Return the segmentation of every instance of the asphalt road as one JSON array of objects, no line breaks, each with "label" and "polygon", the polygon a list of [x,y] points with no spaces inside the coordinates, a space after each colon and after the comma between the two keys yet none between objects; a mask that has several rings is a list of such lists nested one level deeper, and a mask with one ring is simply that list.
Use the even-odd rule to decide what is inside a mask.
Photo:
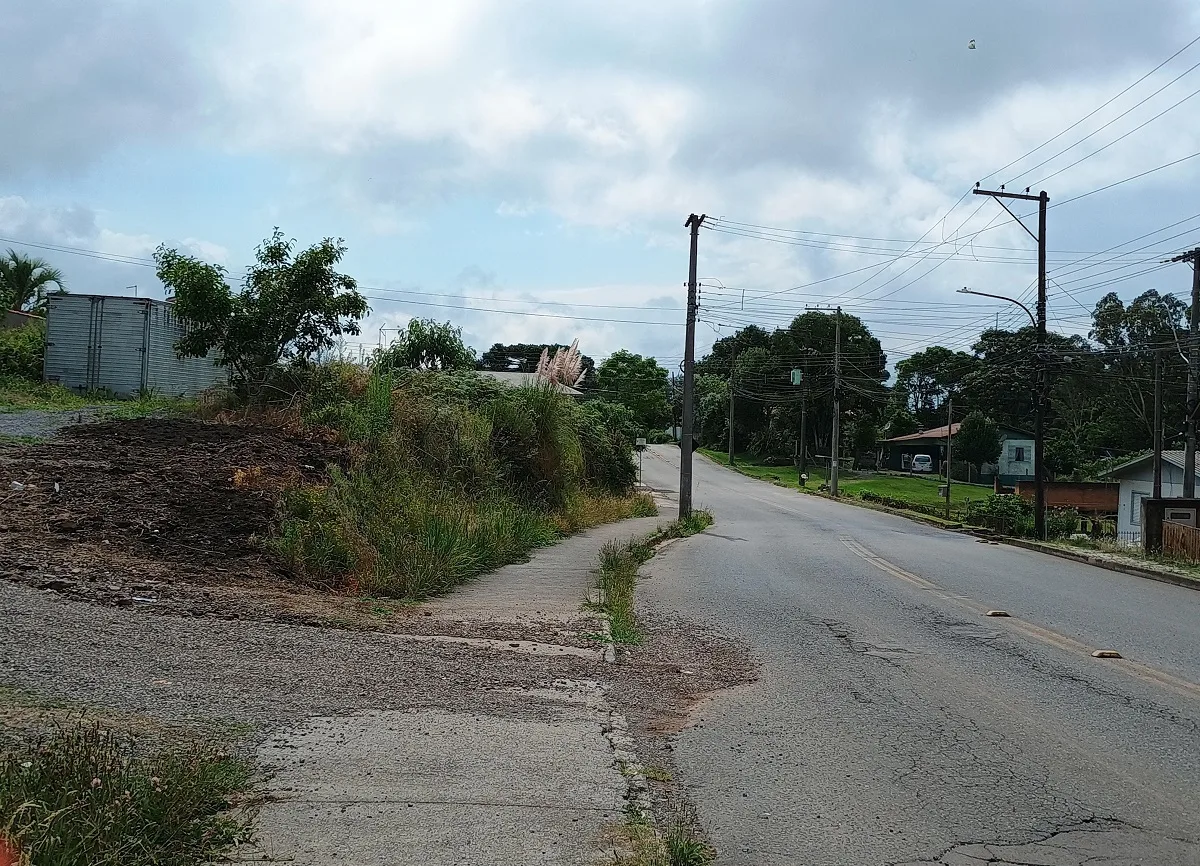
[{"label": "asphalt road", "polygon": [[[902,518],[802,494],[746,478],[697,456],[694,503],[714,511],[717,525],[647,565],[638,604],[714,624],[751,647],[763,665],[758,683],[714,695],[674,742],[679,778],[691,795],[724,864],[942,864],[965,866],[986,863],[1079,866],[1086,864],[1200,864],[1200,593],[935,529]],[[678,449],[658,445],[645,454],[644,481],[664,491],[678,491]],[[1096,649],[1118,650],[1122,660],[1092,658]],[[987,617],[989,609],[1006,609],[1010,618]]]}]

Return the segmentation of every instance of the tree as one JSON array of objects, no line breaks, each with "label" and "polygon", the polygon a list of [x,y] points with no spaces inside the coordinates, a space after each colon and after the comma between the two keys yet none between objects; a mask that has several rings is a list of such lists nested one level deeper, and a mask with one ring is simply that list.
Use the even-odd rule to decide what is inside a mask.
[{"label": "tree", "polygon": [[898,362],[896,366],[897,376],[893,392],[896,401],[905,404],[922,425],[931,426],[941,417],[941,405],[950,393],[957,390],[964,378],[971,373],[976,362],[972,356],[964,352],[956,352],[941,346],[931,346],[926,349]]},{"label": "tree", "polygon": [[321,352],[331,349],[342,334],[358,335],[358,322],[370,309],[353,279],[334,270],[347,250],[341,240],[326,239],[298,253],[294,253],[295,241],[286,239],[278,229],[255,250],[256,261],[246,272],[241,290],[235,293],[226,282],[224,269],[162,245],[155,252],[158,277],[174,296],[175,312],[190,325],[185,335],[174,346],[179,357],[203,357],[216,348],[219,363],[231,368],[235,385],[247,393],[259,393],[271,368],[285,360],[305,365]]},{"label": "tree", "polygon": [[65,291],[65,284],[62,272],[41,258],[30,258],[10,248],[4,257],[0,257],[0,306],[7,309],[30,312],[44,315],[48,304],[47,287],[52,284],[60,291]]},{"label": "tree", "polygon": [[463,343],[461,329],[448,323],[439,323],[431,319],[412,319],[387,349],[378,356],[378,363],[385,367],[431,370],[465,370],[474,369],[476,363],[474,351]]},{"label": "tree", "polygon": [[641,430],[646,432],[664,427],[670,419],[670,409],[667,399],[667,372],[652,358],[620,350],[601,363],[598,369],[598,385],[605,399],[621,403],[631,409]]},{"label": "tree", "polygon": [[1002,442],[997,424],[979,411],[973,411],[965,417],[954,437],[953,445],[954,453],[980,471],[983,464],[994,463],[998,460],[1002,449]]},{"label": "tree", "polygon": [[[536,371],[541,356],[545,351],[552,357],[560,349],[565,350],[570,347],[562,344],[506,344],[496,343],[481,355],[478,364],[478,369],[485,370],[532,373]],[[588,356],[582,355],[584,378],[578,386],[582,391],[596,388],[596,366],[594,360]]]}]

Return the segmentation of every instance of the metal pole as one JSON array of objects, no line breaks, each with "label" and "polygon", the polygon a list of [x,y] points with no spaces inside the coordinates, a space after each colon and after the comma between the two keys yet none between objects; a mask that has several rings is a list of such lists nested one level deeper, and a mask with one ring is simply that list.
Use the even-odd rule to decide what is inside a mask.
[{"label": "metal pole", "polygon": [[1154,426],[1153,433],[1153,489],[1152,496],[1156,499],[1161,498],[1162,491],[1162,353],[1159,349],[1155,354]]},{"label": "metal pole", "polygon": [[1194,498],[1197,438],[1197,398],[1200,385],[1200,249],[1192,251],[1191,263],[1193,267],[1193,276],[1190,314],[1189,367],[1187,394],[1187,431],[1184,461],[1183,498]]},{"label": "metal pole", "polygon": [[697,304],[697,269],[699,229],[706,216],[691,214],[684,225],[691,229],[690,238],[688,292],[683,380],[683,390],[680,446],[681,456],[679,504],[679,518],[683,519],[691,515],[692,505],[693,432],[693,403],[695,335]]},{"label": "metal pole", "polygon": [[946,479],[945,516],[948,521],[950,519],[951,501],[952,467],[952,437],[953,415],[953,406],[952,397],[948,397],[947,427],[946,440]]},{"label": "metal pole", "polygon": [[734,380],[736,364],[736,346],[731,357],[731,364],[729,385],[730,389],[729,404],[728,427],[728,465],[733,466],[735,462],[734,424],[735,420],[734,395]]},{"label": "metal pole", "polygon": [[830,492],[833,497],[838,497],[838,482],[840,439],[840,353],[841,309],[839,305],[836,310],[833,397],[833,421],[831,441]]},{"label": "metal pole", "polygon": [[1035,488],[1035,501],[1034,528],[1036,540],[1046,540],[1045,515],[1044,431],[1047,376],[1046,366],[1047,332],[1047,302],[1046,269],[1048,195],[1044,190],[1039,193],[1037,337],[1037,376],[1034,456]]}]

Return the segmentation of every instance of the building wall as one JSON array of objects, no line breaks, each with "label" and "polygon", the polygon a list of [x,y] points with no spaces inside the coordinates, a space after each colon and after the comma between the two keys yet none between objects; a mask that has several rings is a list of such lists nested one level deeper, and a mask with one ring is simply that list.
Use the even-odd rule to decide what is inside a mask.
[{"label": "building wall", "polygon": [[1034,439],[1014,438],[1005,438],[1002,443],[1002,450],[998,462],[998,473],[1003,481],[1007,483],[1023,478],[1034,478],[1033,452]]},{"label": "building wall", "polygon": [[[1118,534],[1127,539],[1141,533],[1141,499],[1151,497],[1153,492],[1153,465],[1148,460],[1144,465],[1128,470],[1126,477],[1120,479],[1120,495],[1118,511]],[[1163,460],[1162,497],[1167,498],[1183,497],[1183,470]]]},{"label": "building wall", "polygon": [[51,296],[47,321],[47,345],[44,369],[45,379],[79,392],[108,391],[118,396],[127,397],[150,391],[162,396],[193,396],[208,388],[227,383],[227,373],[210,358],[177,359],[173,347],[184,327],[167,303],[147,299],[72,294]]}]

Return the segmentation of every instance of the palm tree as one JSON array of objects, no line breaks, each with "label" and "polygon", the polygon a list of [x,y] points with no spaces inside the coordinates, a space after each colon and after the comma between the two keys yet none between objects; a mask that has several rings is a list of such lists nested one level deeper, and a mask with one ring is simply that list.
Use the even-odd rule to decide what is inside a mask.
[{"label": "palm tree", "polygon": [[46,288],[52,283],[61,291],[65,291],[64,279],[62,272],[41,258],[30,258],[10,248],[5,256],[0,257],[0,305],[7,309],[44,313],[47,305]]}]

